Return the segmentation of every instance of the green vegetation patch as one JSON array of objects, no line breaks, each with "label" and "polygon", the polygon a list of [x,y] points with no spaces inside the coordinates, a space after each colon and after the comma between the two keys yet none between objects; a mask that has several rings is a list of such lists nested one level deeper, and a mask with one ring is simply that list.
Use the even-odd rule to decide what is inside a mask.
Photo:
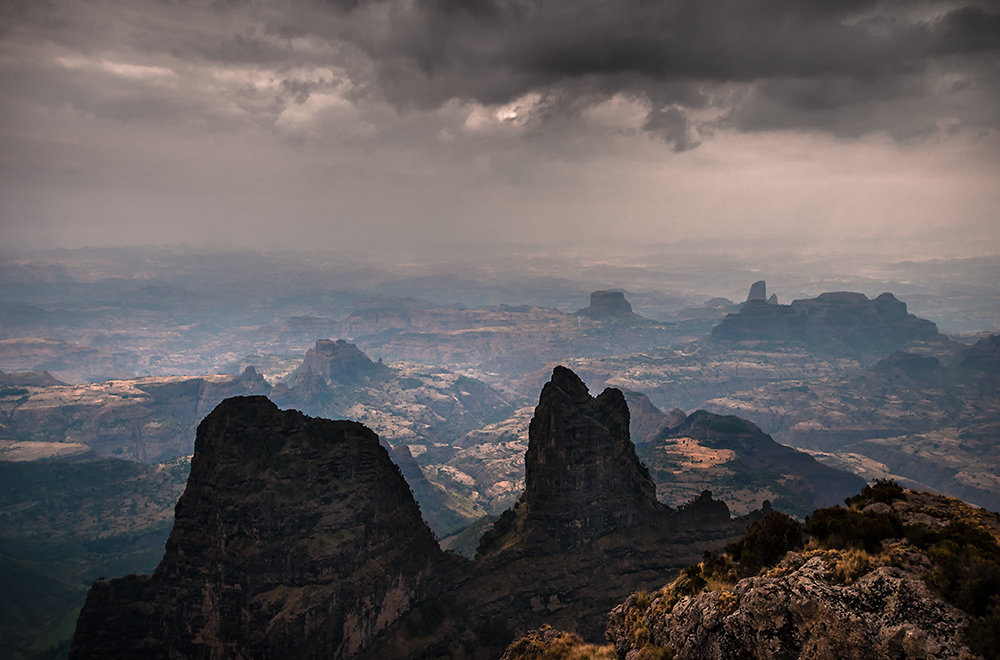
[{"label": "green vegetation patch", "polygon": [[948,602],[960,608],[974,618],[966,632],[966,644],[974,651],[988,660],[1000,660],[1000,546],[988,531],[975,523],[964,520],[953,520],[941,531],[930,530],[923,525],[912,525],[907,530],[907,539],[927,552],[933,563],[933,569],[925,575],[925,582]]}]

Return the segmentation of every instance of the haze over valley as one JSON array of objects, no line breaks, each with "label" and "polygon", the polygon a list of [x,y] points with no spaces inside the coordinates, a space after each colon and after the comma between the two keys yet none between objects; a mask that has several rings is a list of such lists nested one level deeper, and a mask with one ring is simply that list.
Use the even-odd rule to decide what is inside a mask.
[{"label": "haze over valley", "polygon": [[843,658],[997,658],[1000,640],[1000,430],[1000,14],[990,0],[832,3],[808,0],[332,0],[226,1],[3,2],[0,11],[0,576],[0,649],[15,660],[196,657],[429,659],[656,658],[748,657]]}]

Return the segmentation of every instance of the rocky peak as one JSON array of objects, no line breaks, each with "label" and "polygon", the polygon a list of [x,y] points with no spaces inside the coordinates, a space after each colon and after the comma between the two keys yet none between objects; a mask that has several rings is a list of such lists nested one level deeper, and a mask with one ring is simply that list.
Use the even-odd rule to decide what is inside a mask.
[{"label": "rocky peak", "polygon": [[321,377],[330,383],[355,381],[365,378],[373,378],[383,374],[389,369],[380,363],[374,362],[354,344],[342,339],[335,340],[318,340],[313,348],[308,350],[301,366],[292,374],[292,382],[297,384],[299,374],[309,373]]},{"label": "rocky peak", "polygon": [[446,588],[452,559],[441,553],[424,521],[405,481],[374,433],[356,422],[314,419],[295,411],[282,411],[265,397],[238,397],[224,401],[200,424],[187,487],[176,508],[175,522],[163,559],[153,576],[133,576],[94,584],[80,617],[70,658],[198,657],[223,658],[349,657],[357,654],[377,635],[433,590]]},{"label": "rocky peak", "polygon": [[544,553],[567,549],[602,536],[615,530],[648,523],[665,510],[656,501],[655,486],[648,472],[638,459],[629,434],[630,413],[625,398],[620,390],[609,388],[597,397],[591,397],[587,387],[577,375],[565,367],[558,366],[543,389],[529,428],[529,444],[525,459],[525,489],[516,507],[518,518],[523,520],[525,540],[521,548]]},{"label": "rocky peak", "polygon": [[872,302],[879,313],[887,322],[893,322],[905,320],[908,314],[906,304],[898,300],[892,293],[886,292],[876,297]]},{"label": "rocky peak", "polygon": [[746,301],[754,300],[767,301],[766,283],[763,279],[752,284]]},{"label": "rocky peak", "polygon": [[630,303],[626,300],[623,291],[592,291],[589,306],[578,311],[577,314],[595,317],[629,317],[634,316]]}]

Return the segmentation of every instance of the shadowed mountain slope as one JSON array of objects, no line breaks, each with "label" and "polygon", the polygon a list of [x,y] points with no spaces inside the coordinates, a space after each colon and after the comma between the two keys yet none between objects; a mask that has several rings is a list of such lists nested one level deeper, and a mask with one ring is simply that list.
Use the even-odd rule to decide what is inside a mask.
[{"label": "shadowed mountain slope", "polygon": [[132,576],[93,585],[80,618],[70,658],[227,658],[352,657],[416,602],[449,584],[452,568],[461,561],[440,552],[403,478],[374,433],[354,422],[313,419],[294,411],[281,411],[264,397],[246,397],[225,400],[200,425],[187,489],[177,505],[175,523],[164,557],[153,576]]}]

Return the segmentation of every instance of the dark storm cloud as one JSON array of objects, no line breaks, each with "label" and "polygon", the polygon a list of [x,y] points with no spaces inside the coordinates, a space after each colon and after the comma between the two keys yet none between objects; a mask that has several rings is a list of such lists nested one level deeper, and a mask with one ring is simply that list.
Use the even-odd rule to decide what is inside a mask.
[{"label": "dark storm cloud", "polygon": [[[996,55],[1000,54],[1000,13],[973,6],[957,7],[936,3],[881,3],[868,0],[722,0],[718,1],[590,0],[500,0],[404,2],[393,0],[350,0],[317,5],[328,16],[309,25],[283,19],[270,27],[281,34],[313,34],[347,41],[368,56],[374,65],[376,91],[398,106],[436,107],[453,98],[502,105],[530,92],[602,98],[621,92],[643,96],[652,105],[644,127],[683,149],[693,144],[686,127],[690,110],[716,105],[726,116],[716,121],[742,129],[814,127],[845,135],[890,128],[877,109],[883,104],[894,104],[893,125],[932,123],[941,110],[939,76],[951,75],[981,89],[983,102],[995,104]],[[727,95],[727,103],[741,98],[747,106],[719,104],[711,95],[721,85],[744,86],[743,94]]]},{"label": "dark storm cloud", "polygon": [[[89,112],[124,120],[179,114],[274,127],[284,108],[306,104],[313,95],[337,94],[373,117],[372,104],[387,103],[400,110],[436,111],[454,102],[502,106],[534,94],[535,104],[520,109],[520,127],[553,134],[578,121],[587,110],[618,95],[645,107],[646,118],[633,126],[660,138],[680,152],[692,148],[721,128],[746,132],[806,128],[849,138],[883,130],[900,139],[945,130],[996,128],[1000,122],[1000,15],[995,4],[972,1],[756,0],[329,0],[167,2],[139,1],[75,4],[17,3],[0,9],[5,38],[22,39],[24,44],[54,44],[99,64],[102,58],[170,68],[179,78],[173,88],[166,79],[140,81],[119,71],[71,68],[53,75],[39,57],[21,61],[22,77],[8,67],[6,75],[19,93],[39,96],[46,105],[70,104]],[[224,104],[204,85],[190,82],[209,75],[214,86],[230,85]],[[32,67],[59,84],[42,91],[31,83]],[[218,72],[248,71],[240,85]]]}]

